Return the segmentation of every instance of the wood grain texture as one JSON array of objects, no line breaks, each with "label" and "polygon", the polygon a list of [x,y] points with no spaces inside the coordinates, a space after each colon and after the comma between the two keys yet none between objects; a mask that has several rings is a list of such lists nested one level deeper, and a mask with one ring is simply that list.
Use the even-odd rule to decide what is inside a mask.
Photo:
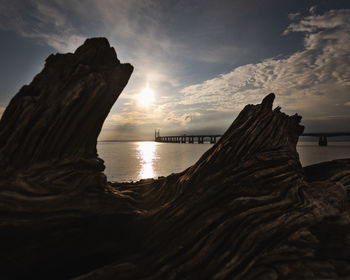
[{"label": "wood grain texture", "polygon": [[281,112],[279,107],[273,110],[274,94],[269,94],[259,105],[247,105],[219,141],[200,158],[196,164],[180,173],[156,180],[148,179],[133,183],[108,183],[103,173],[103,163],[96,154],[96,140],[106,115],[131,76],[132,68],[129,64],[120,64],[106,39],[90,39],[73,54],[57,55],[48,58],[45,68],[29,86],[25,86],[12,100],[0,123],[0,154],[3,167],[0,184],[0,273],[3,279],[148,279],[348,279],[350,275],[350,218],[348,193],[350,186],[350,159],[345,159],[302,168],[296,148],[297,141],[303,130],[299,115],[289,116]]}]

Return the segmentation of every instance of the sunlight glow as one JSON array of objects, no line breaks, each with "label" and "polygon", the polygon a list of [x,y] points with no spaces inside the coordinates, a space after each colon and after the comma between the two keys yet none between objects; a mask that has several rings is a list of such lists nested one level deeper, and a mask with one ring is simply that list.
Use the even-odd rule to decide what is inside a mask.
[{"label": "sunlight glow", "polygon": [[148,85],[138,96],[138,100],[139,104],[146,107],[150,105],[154,100],[154,94],[152,90],[151,90]]},{"label": "sunlight glow", "polygon": [[156,156],[155,154],[156,150],[156,143],[154,142],[138,142],[138,146],[137,149],[138,153],[138,157],[140,161],[141,167],[139,174],[140,179],[151,178],[155,177],[153,166],[153,161],[155,160]]}]

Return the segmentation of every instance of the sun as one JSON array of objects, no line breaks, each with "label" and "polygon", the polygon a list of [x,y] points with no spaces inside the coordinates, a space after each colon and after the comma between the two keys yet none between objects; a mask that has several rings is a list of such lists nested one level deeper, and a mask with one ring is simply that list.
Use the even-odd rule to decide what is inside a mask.
[{"label": "sun", "polygon": [[139,92],[138,98],[137,96],[139,104],[143,106],[149,106],[154,100],[154,94],[152,90],[147,86],[140,94]]}]

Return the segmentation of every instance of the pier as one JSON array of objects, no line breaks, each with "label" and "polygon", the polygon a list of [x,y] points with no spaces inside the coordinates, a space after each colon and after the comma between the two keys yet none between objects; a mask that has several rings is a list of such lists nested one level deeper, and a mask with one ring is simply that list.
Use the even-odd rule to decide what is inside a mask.
[{"label": "pier", "polygon": [[305,136],[318,137],[319,139],[319,146],[327,146],[328,144],[328,137],[345,136],[350,136],[350,132],[315,132],[313,133],[304,133],[300,136]]},{"label": "pier", "polygon": [[217,142],[217,138],[221,137],[223,135],[182,135],[180,136],[159,136],[155,138],[156,143],[157,142],[176,143],[191,143],[191,144],[195,143],[202,144],[206,142],[211,143],[213,144]]},{"label": "pier", "polygon": [[[212,135],[208,134],[200,135],[186,135],[186,134],[174,136],[160,136],[160,131],[155,130],[155,142],[176,143],[192,143],[190,144],[199,143],[197,144],[209,143],[213,144],[217,142],[218,138],[222,137],[221,133]],[[345,136],[350,136],[350,132],[316,132],[312,133],[304,133],[300,136],[319,137],[319,146],[328,146],[328,137]]]}]

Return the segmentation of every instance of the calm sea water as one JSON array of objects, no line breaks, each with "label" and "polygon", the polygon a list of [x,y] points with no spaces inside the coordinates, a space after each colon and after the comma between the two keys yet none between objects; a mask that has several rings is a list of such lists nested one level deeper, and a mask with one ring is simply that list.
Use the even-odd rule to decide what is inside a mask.
[{"label": "calm sea water", "polygon": [[[149,142],[143,141],[141,142],[98,142],[97,148],[100,156],[105,162],[106,168],[105,173],[110,181],[135,181],[146,178],[156,178],[159,176],[166,176],[170,174],[182,171],[196,162],[204,152],[210,148],[213,144],[186,144]],[[320,147],[317,142],[299,142],[297,147],[302,165],[304,166],[330,160],[342,158],[350,158],[350,142],[329,142],[327,147]]]}]

